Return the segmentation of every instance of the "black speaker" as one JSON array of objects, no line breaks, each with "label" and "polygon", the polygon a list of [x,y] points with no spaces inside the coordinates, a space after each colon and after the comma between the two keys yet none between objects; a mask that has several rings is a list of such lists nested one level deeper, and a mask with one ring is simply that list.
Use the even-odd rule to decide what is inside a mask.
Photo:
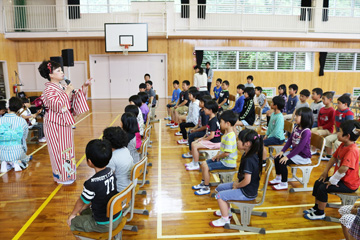
[{"label": "black speaker", "polygon": [[74,60],[73,49],[63,49],[62,52],[62,57],[64,62],[64,66],[66,66],[70,67],[74,66]]},{"label": "black speaker", "polygon": [[60,64],[63,71],[64,71],[64,70],[63,66],[64,68],[63,59],[61,56],[52,56],[54,57],[50,57],[50,61],[52,61],[56,62]]}]

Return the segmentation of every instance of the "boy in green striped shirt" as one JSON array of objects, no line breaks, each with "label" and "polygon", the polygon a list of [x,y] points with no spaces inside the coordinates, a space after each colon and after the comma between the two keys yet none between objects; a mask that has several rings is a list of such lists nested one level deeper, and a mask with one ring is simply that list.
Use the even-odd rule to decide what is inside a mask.
[{"label": "boy in green striped shirt", "polygon": [[232,169],[236,168],[236,164],[238,156],[237,153],[237,146],[236,135],[233,129],[233,127],[237,121],[237,117],[233,111],[227,110],[222,113],[220,117],[220,129],[226,132],[221,139],[220,150],[217,155],[212,158],[205,161],[201,163],[202,175],[202,179],[201,183],[191,188],[195,190],[195,195],[201,195],[210,194],[210,185],[209,187],[210,179],[210,171],[215,170],[228,169]]}]

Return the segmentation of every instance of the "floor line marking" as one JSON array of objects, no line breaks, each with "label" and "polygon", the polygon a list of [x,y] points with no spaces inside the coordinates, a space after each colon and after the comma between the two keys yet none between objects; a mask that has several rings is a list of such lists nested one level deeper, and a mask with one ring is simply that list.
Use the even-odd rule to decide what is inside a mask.
[{"label": "floor line marking", "polygon": [[[32,155],[32,156],[36,153],[42,149],[47,146],[47,143],[44,144],[40,147],[36,149],[31,153],[30,152],[29,156]],[[84,117],[74,124],[75,125],[82,121],[86,118],[90,116],[92,113],[90,113]],[[7,173],[7,172],[3,173],[0,173],[0,177],[1,177]]]},{"label": "floor line marking", "polygon": [[162,173],[161,168],[162,170],[161,163],[161,148],[162,144],[161,144],[162,126],[161,118],[158,125],[159,127],[158,133],[159,131],[158,144],[159,144],[158,147],[158,198],[159,202],[157,205],[157,238],[162,238],[162,208],[161,210],[162,203],[162,199],[161,194],[162,196],[161,183],[161,177]]},{"label": "floor line marking", "polygon": [[[259,233],[246,232],[242,231],[241,232],[229,233],[224,233],[204,234],[183,235],[164,235],[159,238],[163,239],[184,238],[195,238],[216,237],[237,236],[250,235],[254,235]],[[339,229],[342,227],[338,225],[334,226],[315,227],[303,228],[290,229],[276,230],[270,230],[266,231],[266,234],[285,233],[294,232],[315,231],[324,230]]]},{"label": "floor line marking", "polygon": [[12,200],[8,200],[0,201],[0,204],[14,203],[23,202],[27,202],[31,201],[42,200],[46,199],[46,197],[42,197],[38,198],[30,198],[24,199]]},{"label": "floor line marking", "polygon": [[[254,210],[266,210],[279,209],[292,208],[296,208],[313,206],[315,204],[301,204],[297,205],[288,205],[278,206],[260,207],[255,207]],[[209,208],[206,210],[191,210],[179,211],[175,211],[163,212],[163,214],[171,214],[190,213],[200,213],[204,212],[204,213],[208,212],[212,212],[220,209],[215,209]],[[341,202],[329,202],[329,204],[341,204]],[[360,201],[358,201],[354,203],[360,203]]]},{"label": "floor line marking", "polygon": [[78,124],[84,120],[88,117],[93,114],[92,112],[88,114],[84,117],[75,123],[74,126]]},{"label": "floor line marking", "polygon": [[[59,184],[55,189],[47,198],[42,204],[30,218],[17,233],[13,238],[12,240],[16,240],[20,238],[27,229],[38,216],[53,198],[61,188],[63,185],[64,184]],[[76,167],[78,167],[85,158],[87,156],[84,154],[81,159],[77,162]],[[120,116],[120,114],[119,114],[110,125],[111,127],[115,122]],[[102,136],[102,135],[98,138],[100,139]]]}]

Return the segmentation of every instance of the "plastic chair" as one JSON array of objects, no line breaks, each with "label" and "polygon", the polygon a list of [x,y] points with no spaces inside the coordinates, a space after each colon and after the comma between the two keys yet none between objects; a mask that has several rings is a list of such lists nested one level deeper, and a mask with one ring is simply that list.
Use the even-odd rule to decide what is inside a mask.
[{"label": "plastic chair", "polygon": [[[109,218],[109,222],[113,222],[113,216],[123,210],[129,203],[132,198],[133,192],[134,187],[135,187],[133,183],[130,183],[127,188],[126,188],[121,192],[113,196],[109,201],[107,205],[107,217]],[[109,224],[109,231],[105,233],[93,232],[89,232],[73,231],[73,234],[80,237],[94,239],[107,239],[109,240],[113,238],[118,239],[122,239],[122,231],[127,221],[127,217],[123,216],[121,221],[117,227],[113,231],[113,224]]]},{"label": "plastic chair", "polygon": [[[327,207],[334,208],[340,208],[341,206],[348,205],[354,205],[358,198],[359,200],[360,198],[360,194],[359,189],[357,192],[351,193],[337,193],[339,192],[330,193],[330,194],[338,196],[341,200],[341,204],[335,204],[329,203],[328,202]],[[329,216],[326,216],[324,221],[340,223],[338,222],[340,222],[338,218],[333,217]]]},{"label": "plastic chair", "polygon": [[230,204],[233,204],[239,208],[237,209],[231,209],[231,211],[240,214],[241,223],[240,225],[232,224],[226,224],[223,228],[229,229],[233,229],[253,232],[262,234],[266,234],[265,228],[249,227],[251,218],[251,215],[259,216],[263,217],[267,217],[267,212],[261,212],[253,211],[253,207],[260,206],[264,203],[270,174],[274,165],[271,160],[267,160],[267,164],[265,169],[265,176],[263,176],[263,186],[258,192],[258,197],[251,201],[229,201]]},{"label": "plastic chair", "polygon": [[[292,178],[288,179],[289,182],[297,181],[301,183],[303,186],[302,188],[292,188],[291,187],[290,192],[295,192],[312,191],[313,188],[308,186],[312,169],[320,165],[321,160],[321,156],[323,156],[323,152],[325,148],[325,138],[316,134],[312,133],[311,136],[311,146],[312,146],[320,150],[320,155],[318,156],[313,155],[312,158],[316,158],[314,163],[303,165],[290,164],[289,166],[291,169],[292,174]],[[298,168],[302,171],[302,177],[295,176]]]},{"label": "plastic chair", "polygon": [[234,95],[230,94],[229,97],[229,103],[228,110],[232,110],[230,109],[234,108],[236,100],[236,97]]}]

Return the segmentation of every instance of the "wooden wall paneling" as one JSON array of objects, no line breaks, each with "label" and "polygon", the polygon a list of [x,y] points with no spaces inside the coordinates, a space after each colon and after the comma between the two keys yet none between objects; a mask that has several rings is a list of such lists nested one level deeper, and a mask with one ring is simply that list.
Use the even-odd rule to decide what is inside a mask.
[{"label": "wooden wall paneling", "polygon": [[[161,38],[150,38],[148,42],[148,54],[165,53],[168,57],[168,94],[171,95],[172,91],[172,81],[176,79],[180,81],[185,80],[193,81],[193,67],[195,64],[193,52],[195,47],[204,46],[212,46],[217,47],[221,46],[244,47],[269,47],[336,48],[360,48],[360,43],[356,42],[332,42],[292,41],[288,40],[282,41],[267,40],[207,39],[181,39],[173,38],[169,39]],[[325,72],[325,76],[318,77],[319,62],[318,64],[319,53],[315,53],[314,72],[295,72],[231,71],[216,71],[214,74],[214,84],[217,77],[231,81],[230,91],[235,94],[237,84],[241,83],[245,83],[247,75],[253,75],[255,79],[254,84],[266,87],[276,87],[284,82],[287,85],[294,83],[298,84],[300,90],[306,87],[310,90],[315,87],[322,87],[325,91],[330,90],[334,90],[339,94],[346,92],[352,92],[352,88],[359,85],[360,81],[360,74],[355,72]],[[22,62],[41,61],[44,59],[61,54],[61,49],[68,48],[74,48],[74,61],[89,61],[89,54],[106,54],[105,49],[105,41],[101,39],[79,39],[77,40],[46,40],[20,41],[14,42],[5,40],[13,49],[16,45],[16,58],[11,53],[7,54],[9,69],[16,69],[16,61]],[[5,51],[11,51],[11,47],[5,49]],[[11,65],[11,61],[15,61],[15,64]],[[90,71],[88,63],[88,76]],[[141,53],[128,53],[131,54],[143,54]],[[9,71],[10,76],[13,71]],[[111,53],[114,54],[122,54],[120,53]]]}]

